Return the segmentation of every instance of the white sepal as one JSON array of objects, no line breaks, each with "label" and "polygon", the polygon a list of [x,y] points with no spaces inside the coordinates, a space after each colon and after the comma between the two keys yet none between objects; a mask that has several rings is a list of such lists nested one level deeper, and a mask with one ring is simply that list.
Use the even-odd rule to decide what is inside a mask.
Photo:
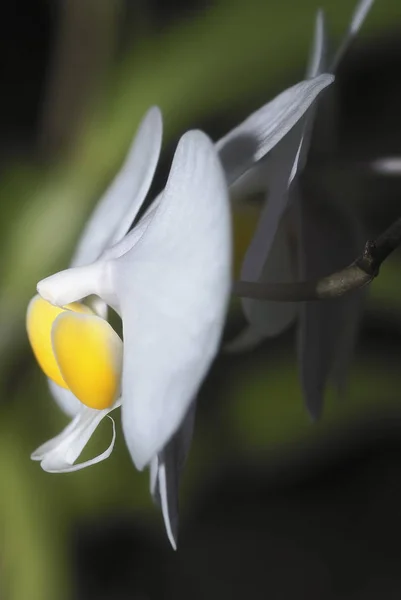
[{"label": "white sepal", "polygon": [[[264,175],[266,183],[266,187],[269,191],[268,198],[256,228],[254,235],[245,255],[241,271],[241,279],[247,281],[259,281],[263,274],[281,219],[287,208],[289,200],[289,179],[304,131],[305,116],[304,117],[277,146],[269,156],[264,166]],[[247,305],[249,301],[244,301]]]},{"label": "white sepal", "polygon": [[122,385],[123,402],[122,407],[123,428],[127,444],[137,468],[142,469],[164,446],[178,428],[217,351],[224,322],[231,285],[231,219],[227,187],[223,171],[214,146],[206,135],[197,131],[190,131],[182,137],[177,147],[168,182],[153,218],[142,237],[131,250],[111,263],[115,289],[123,324],[124,350]]},{"label": "white sepal", "polygon": [[226,173],[228,185],[232,184],[251,167],[265,156],[294,126],[302,117],[323,90],[334,81],[334,76],[330,74],[322,74],[315,78],[302,81],[284,91],[260,109],[253,113],[241,124],[217,142],[216,146],[220,154]]},{"label": "white sepal", "polygon": [[162,118],[160,110],[156,107],[152,107],[147,113],[141,123],[121,170],[97,205],[89,220],[79,241],[71,265],[75,267],[90,263],[98,259],[104,250],[120,241],[128,231],[144,200],[150,187],[159,158],[162,139]]},{"label": "white sepal", "polygon": [[51,440],[42,445],[35,451],[31,454],[31,460],[41,461],[41,467],[46,471],[50,473],[56,473],[76,471],[104,460],[109,457],[113,449],[115,440],[115,426],[114,421],[110,416],[113,426],[113,433],[112,440],[108,448],[102,453],[94,458],[78,464],[74,464],[102,419],[112,410],[121,404],[120,400],[110,408],[105,410],[100,411],[84,407],[81,410],[60,434]]},{"label": "white sepal", "polygon": [[175,551],[177,548],[177,531],[178,521],[173,523],[172,519],[173,515],[177,521],[178,519],[178,512],[174,510],[173,514],[169,514],[171,509],[168,494],[169,493],[166,469],[166,463],[162,461],[159,465],[158,470],[158,485],[160,496],[160,502],[167,535],[171,545]]}]

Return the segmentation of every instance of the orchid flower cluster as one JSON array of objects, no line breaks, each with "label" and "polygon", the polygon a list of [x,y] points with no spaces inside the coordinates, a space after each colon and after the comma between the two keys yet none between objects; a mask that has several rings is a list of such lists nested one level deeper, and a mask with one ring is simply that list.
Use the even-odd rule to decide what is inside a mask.
[{"label": "orchid flower cluster", "polygon": [[[372,2],[360,2],[339,55],[327,67],[323,15],[318,14],[313,52],[306,79],[289,88],[253,114],[215,144],[202,131],[188,131],[179,140],[165,188],[139,217],[153,179],[162,146],[162,117],[159,108],[151,107],[142,121],[121,170],[96,207],[81,236],[69,268],[41,280],[27,310],[27,332],[34,354],[48,381],[53,399],[72,420],[61,433],[38,448],[32,455],[46,472],[57,473],[80,470],[108,458],[113,449],[116,433],[111,412],[121,406],[123,435],[136,469],[150,468],[150,491],[161,508],[169,541],[176,548],[178,521],[178,488],[181,471],[190,446],[198,391],[219,348],[231,291],[232,245],[230,192],[239,187],[249,189],[261,180],[268,200],[243,264],[242,278],[253,281],[267,281],[276,276],[291,277],[290,252],[280,221],[293,197],[299,194],[298,177],[306,163],[317,101],[334,79],[334,71],[344,49],[359,28]],[[265,337],[281,332],[293,318],[297,307],[277,303],[243,300],[243,309],[250,326],[233,345],[246,350]],[[107,416],[112,422],[112,437],[109,447],[100,455],[80,463],[76,462],[102,419]],[[122,319],[122,338],[108,322],[110,308]],[[327,318],[303,308],[300,317],[313,328],[312,320]]]}]

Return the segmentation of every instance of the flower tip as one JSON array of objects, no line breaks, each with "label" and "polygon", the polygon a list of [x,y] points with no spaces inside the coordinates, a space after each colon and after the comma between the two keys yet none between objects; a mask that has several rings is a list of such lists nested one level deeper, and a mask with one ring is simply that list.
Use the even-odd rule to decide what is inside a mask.
[{"label": "flower tip", "polygon": [[160,108],[156,105],[153,105],[148,111],[147,115],[151,115],[154,120],[158,120],[162,125],[162,113]]},{"label": "flower tip", "polygon": [[130,425],[127,426],[127,419],[123,416],[128,406],[124,405],[122,411],[122,422],[124,437],[132,460],[136,469],[141,472],[147,467],[151,465],[152,461],[162,446],[159,439],[157,444],[155,439],[145,439],[140,430],[133,427],[133,420],[129,421]]},{"label": "flower tip", "polygon": [[196,142],[197,146],[201,146],[201,145],[213,147],[214,149],[214,145],[210,137],[206,133],[199,129],[192,129],[183,134],[180,141],[181,142],[188,140],[192,142]]},{"label": "flower tip", "polygon": [[174,538],[170,537],[169,536],[169,540],[173,550],[176,551],[177,551],[177,544]]},{"label": "flower tip", "polygon": [[49,278],[42,279],[44,280],[39,281],[36,287],[36,289],[39,295],[45,300],[54,305],[57,305],[57,300],[52,292],[51,286],[48,285],[48,282]]},{"label": "flower tip", "polygon": [[35,451],[31,453],[30,458],[33,461],[38,461],[42,460],[42,456],[35,450]]},{"label": "flower tip", "polygon": [[141,472],[142,471],[150,464],[151,460],[147,460],[147,457],[143,454],[138,455],[138,453],[134,453],[130,447],[127,442],[128,447],[130,451],[131,457],[136,469]]},{"label": "flower tip", "polygon": [[328,74],[324,74],[326,79],[327,85],[327,86],[332,84],[335,80],[336,78],[334,73],[326,73]]}]

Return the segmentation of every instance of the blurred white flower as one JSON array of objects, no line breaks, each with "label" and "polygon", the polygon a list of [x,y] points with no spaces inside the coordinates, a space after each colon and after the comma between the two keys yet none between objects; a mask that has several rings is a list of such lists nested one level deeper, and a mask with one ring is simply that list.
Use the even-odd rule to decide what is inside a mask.
[{"label": "blurred white flower", "polygon": [[[282,218],[290,206],[295,220],[299,277],[303,280],[324,276],[349,264],[360,251],[359,231],[354,222],[334,204],[324,202],[322,196],[315,202],[313,195],[323,196],[319,190],[306,188],[300,177],[305,169],[311,142],[321,143],[318,151],[321,157],[327,149],[319,138],[320,134],[315,125],[333,131],[336,126],[336,115],[333,111],[333,86],[323,98],[316,96],[301,119],[288,132],[263,161],[243,177],[237,184],[240,193],[245,194],[259,189],[268,196],[253,238],[243,261],[241,279],[246,281],[281,282],[295,280],[294,259],[287,228]],[[336,300],[317,303],[281,303],[242,299],[242,306],[249,325],[227,348],[233,352],[252,349],[267,337],[279,334],[299,316],[299,332],[298,347],[301,381],[307,408],[313,417],[317,417],[321,411],[327,377],[335,371],[338,385],[342,385],[354,343],[360,308],[360,293]],[[362,0],[357,6],[345,37],[331,63],[327,57],[327,43],[323,11],[317,13],[313,45],[306,76],[316,82],[324,71],[334,75],[339,64],[359,30],[372,5],[374,0]],[[324,115],[316,115],[316,108],[325,110]]]},{"label": "blurred white flower", "polygon": [[391,157],[385,157],[379,158],[375,160],[371,163],[371,167],[373,171],[381,175],[385,175],[399,177],[401,174],[401,156],[393,156]]}]

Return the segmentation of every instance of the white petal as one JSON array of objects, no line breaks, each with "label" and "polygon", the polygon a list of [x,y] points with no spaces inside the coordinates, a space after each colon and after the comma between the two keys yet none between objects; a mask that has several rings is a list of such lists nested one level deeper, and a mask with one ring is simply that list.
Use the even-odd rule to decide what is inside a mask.
[{"label": "white petal", "polygon": [[[158,469],[158,479],[162,512],[168,538],[174,550],[178,548],[176,543],[178,527],[178,510],[176,507],[172,509],[171,503],[171,499],[169,496],[170,489],[168,485],[166,471],[166,464],[162,461]],[[177,499],[174,495],[175,501]]]},{"label": "white petal", "polygon": [[102,260],[108,260],[120,257],[121,256],[133,248],[133,246],[137,244],[151,222],[162,198],[162,194],[160,194],[153,202],[140,220],[130,232],[119,242],[105,251],[102,256]]},{"label": "white petal", "polygon": [[69,416],[73,417],[82,409],[82,404],[75,396],[70,390],[63,388],[50,379],[48,379],[48,385],[51,393],[54,399],[63,412]]},{"label": "white petal", "polygon": [[241,272],[241,279],[248,281],[258,281],[262,276],[281,219],[288,205],[289,199],[288,189],[290,176],[295,158],[297,154],[304,130],[304,119],[299,122],[277,146],[268,158],[265,164],[265,174],[266,186],[269,190],[268,200],[260,218],[253,238],[246,253]]},{"label": "white petal", "polygon": [[182,424],[179,429],[166,446],[151,462],[151,493],[156,503],[161,507],[167,534],[171,544],[175,550],[176,546],[178,531],[178,506],[179,488],[182,471],[187,458],[191,443],[197,403],[193,402]]},{"label": "white petal", "polygon": [[108,448],[102,453],[94,458],[79,464],[74,464],[102,419],[112,410],[122,403],[118,402],[111,408],[105,410],[99,411],[85,407],[83,407],[61,434],[39,447],[31,456],[32,460],[37,460],[41,461],[41,466],[45,471],[53,473],[70,472],[78,470],[99,462],[109,457],[113,449],[115,440],[115,425],[113,419],[109,417],[112,422],[113,428],[113,435],[112,440]]},{"label": "white petal", "polygon": [[316,16],[314,36],[310,58],[306,74],[307,78],[312,78],[317,76],[326,71],[327,37],[324,12],[319,9]]},{"label": "white petal", "polygon": [[162,139],[162,119],[160,111],[157,107],[152,107],[145,116],[138,130],[123,166],[111,185],[96,207],[87,225],[79,242],[71,266],[78,266],[91,263],[98,258],[104,249],[118,242],[127,233],[145,198],[152,181],[159,157]]},{"label": "white petal", "polygon": [[223,171],[213,144],[202,132],[192,131],[182,137],[177,148],[168,182],[159,206],[146,232],[133,249],[114,262],[114,280],[123,321],[124,361],[122,382],[123,398],[123,428],[128,446],[136,466],[141,470],[168,441],[180,425],[217,351],[224,322],[231,285],[231,219],[228,194]]},{"label": "white petal", "polygon": [[351,44],[365,20],[375,0],[360,0],[357,5],[353,15],[346,34],[343,39],[330,68],[331,72],[335,72],[339,64],[348,50]]},{"label": "white petal", "polygon": [[[244,312],[252,328],[242,339],[232,343],[237,350],[241,348],[245,349],[255,347],[259,340],[265,337],[272,337],[278,335],[290,326],[297,316],[298,312],[298,303],[261,301],[244,298],[242,302]],[[266,283],[271,282],[289,282],[294,280],[295,272],[289,244],[286,224],[284,223],[278,230],[258,281]],[[259,335],[254,335],[257,330]]]},{"label": "white petal", "polygon": [[[306,74],[307,79],[314,78],[322,74],[326,68],[327,46],[327,35],[325,23],[325,19],[323,11],[319,10],[316,16],[314,36],[309,62]],[[264,166],[263,162],[260,162],[245,173],[230,186],[231,195],[235,199],[239,196],[265,190],[268,183],[263,173]],[[309,148],[315,110],[317,101],[308,110],[303,135],[299,137],[299,144],[292,169],[290,181],[293,180],[298,170],[302,170],[306,163],[306,159]]]},{"label": "white petal", "polygon": [[270,151],[292,128],[301,118],[323,90],[334,81],[334,76],[329,74],[323,74],[315,78],[303,81],[286,90],[250,116],[241,124],[219,141],[216,145],[225,169],[229,186]]}]

